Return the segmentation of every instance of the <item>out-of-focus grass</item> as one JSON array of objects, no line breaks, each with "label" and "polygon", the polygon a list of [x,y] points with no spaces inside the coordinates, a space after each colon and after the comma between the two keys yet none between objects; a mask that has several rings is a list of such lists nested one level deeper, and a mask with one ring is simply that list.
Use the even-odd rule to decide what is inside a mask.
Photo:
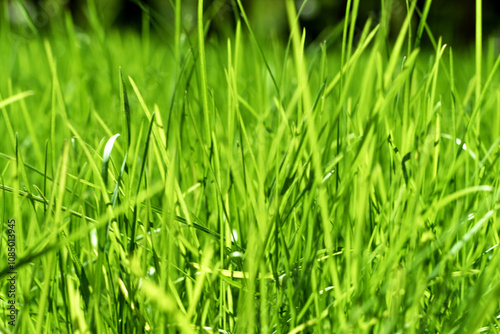
[{"label": "out-of-focus grass", "polygon": [[[304,47],[304,33],[297,24],[297,9],[292,1],[286,2],[291,34],[288,41],[256,38],[243,10],[234,32],[224,38],[206,38],[207,25],[200,2],[197,32],[188,35],[183,29],[181,1],[173,1],[176,24],[172,36],[160,36],[148,29],[154,25],[145,14],[142,34],[104,29],[92,0],[88,10],[92,31],[79,31],[69,15],[53,23],[50,31],[28,40],[17,38],[6,21],[0,22],[0,110],[2,114],[0,151],[2,236],[0,276],[6,278],[6,222],[15,217],[17,262],[16,329],[8,325],[6,316],[1,316],[0,329],[5,332],[208,332],[273,333],[456,332],[497,331],[499,308],[498,162],[500,138],[500,94],[494,45],[477,43],[475,55],[454,52],[423,24],[413,27],[410,19],[432,9],[429,0],[420,14],[409,1],[408,16],[395,43],[387,43],[387,16],[378,25],[355,21],[359,0],[348,1],[346,20],[326,42]],[[417,48],[422,37],[433,40],[433,52]],[[6,308],[5,279],[1,279],[1,304]],[[479,41],[481,17],[477,15]]]}]

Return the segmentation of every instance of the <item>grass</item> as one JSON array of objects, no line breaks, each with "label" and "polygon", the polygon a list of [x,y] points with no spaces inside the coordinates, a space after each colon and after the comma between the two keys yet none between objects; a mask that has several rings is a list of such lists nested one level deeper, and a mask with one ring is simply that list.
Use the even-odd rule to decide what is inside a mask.
[{"label": "grass", "polygon": [[[160,21],[145,7],[141,33],[105,28],[95,1],[88,1],[89,30],[76,28],[69,13],[55,18],[43,32],[28,20],[26,26],[34,38],[23,38],[9,20],[0,20],[0,108],[2,115],[0,153],[0,211],[2,221],[0,267],[1,333],[178,333],[300,333],[406,333],[425,332],[466,333],[499,331],[499,212],[500,84],[494,42],[482,44],[481,1],[477,0],[475,50],[454,50],[434,34],[425,22],[432,1],[426,1],[423,12],[407,0],[407,15],[396,39],[389,43],[389,10],[384,10],[379,22],[357,22],[358,0],[347,1],[346,19],[323,41],[305,45],[306,32],[298,25],[296,2],[287,0],[290,39],[257,37],[240,1],[234,1],[240,13],[234,30],[207,38],[210,24],[199,1],[197,27],[192,32],[183,25],[181,1],[172,2],[175,21],[171,32],[159,29]],[[7,324],[7,223],[16,220],[16,327]],[[431,49],[420,48],[421,41],[430,41]]]}]

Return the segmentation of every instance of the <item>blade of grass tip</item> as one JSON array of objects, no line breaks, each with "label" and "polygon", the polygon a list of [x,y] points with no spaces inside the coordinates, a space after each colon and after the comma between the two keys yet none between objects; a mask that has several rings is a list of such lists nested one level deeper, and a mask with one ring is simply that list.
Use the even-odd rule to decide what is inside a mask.
[{"label": "blade of grass tip", "polygon": [[88,0],[87,2],[88,18],[90,22],[91,27],[93,28],[98,37],[100,42],[104,42],[105,40],[105,30],[103,26],[100,21],[96,5],[96,1],[94,0]]},{"label": "blade of grass tip", "polygon": [[347,50],[347,59],[349,59],[352,53],[352,50],[354,38],[354,34],[356,30],[356,26],[359,7],[360,0],[355,0],[353,6],[353,8],[351,14],[352,17],[350,21],[349,36]]},{"label": "blade of grass tip", "polygon": [[[125,193],[124,200],[129,201],[133,196],[133,192],[132,185],[135,184],[135,180],[137,173],[138,165],[140,161],[140,154],[141,140],[136,140],[134,148],[129,151],[132,152],[131,161],[131,166],[129,166],[129,178],[128,182],[130,186],[126,188]],[[141,121],[138,131],[137,138],[143,138],[144,128],[144,121]]]},{"label": "blade of grass tip", "polygon": [[120,182],[125,172],[126,167],[126,163],[128,155],[128,153],[127,151],[123,160],[119,175],[118,176],[116,184],[112,195],[111,202],[112,207],[116,207],[115,206],[118,196],[119,192],[119,188]]},{"label": "blade of grass tip", "polygon": [[[302,99],[304,109],[308,112],[310,111],[311,101],[310,92],[308,88],[308,79],[304,54],[305,30],[301,34],[299,29],[297,12],[296,11],[295,2],[291,0],[287,0],[286,7],[290,30],[291,30],[292,44],[295,59],[296,69],[296,74],[300,92],[300,96]],[[302,118],[299,107],[298,119]]]},{"label": "blade of grass tip", "polygon": [[[149,127],[144,150],[141,167],[138,180],[136,195],[138,195],[140,190],[141,182],[145,167],[146,164],[149,145],[151,139],[151,135],[154,123],[155,111],[151,116],[150,126]],[[129,251],[131,254],[134,252],[136,244],[135,235],[136,237],[136,233],[137,215],[138,215],[137,208],[137,202],[134,207],[133,215],[132,228],[131,241]]]},{"label": "blade of grass tip", "polygon": [[[94,119],[97,121],[97,125],[95,122],[93,127],[96,128],[98,123],[102,128],[104,133],[104,137],[105,136],[113,137],[114,133],[108,126],[106,122],[102,119],[97,110],[96,110],[92,108],[89,114]],[[116,150],[121,154],[123,154],[123,150],[121,147],[119,142],[117,142],[115,146],[115,150]],[[126,129],[122,129],[125,131],[126,133]]]},{"label": "blade of grass tip", "polygon": [[38,30],[36,27],[36,26],[31,18],[22,2],[20,0],[16,0],[16,4],[18,5],[18,8],[24,19],[24,24],[25,22],[31,31],[35,36],[35,37],[38,36]]},{"label": "blade of grass tip", "polygon": [[[175,38],[175,57],[177,65],[181,64],[180,63],[181,35],[182,14],[181,7],[181,0],[175,0],[175,30],[174,34]],[[175,67],[178,68],[178,66]]]},{"label": "blade of grass tip", "polygon": [[[348,0],[346,5],[345,14],[344,25],[342,37],[341,56],[341,69],[344,68],[345,64],[345,59],[347,55],[346,49],[347,39],[347,30],[349,23],[349,17],[350,19],[349,13],[351,6],[352,1]],[[341,90],[342,92],[344,78],[343,71],[341,71],[340,74],[340,85],[339,94]]]},{"label": "blade of grass tip", "polygon": [[79,50],[77,39],[77,35],[75,31],[75,27],[72,15],[70,11],[66,11],[64,18],[65,31],[68,39],[68,43],[70,48],[70,53],[72,56],[72,63],[77,65],[74,67],[76,68],[82,69],[81,53]]},{"label": "blade of grass tip", "polygon": [[[425,30],[430,41],[432,45],[435,50],[437,49],[437,45],[436,40],[429,26],[426,21],[424,26]],[[421,14],[421,13],[418,7],[416,9],[417,13]]]},{"label": "blade of grass tip", "polygon": [[23,98],[22,100],[20,100],[22,116],[25,122],[28,133],[32,140],[33,149],[36,156],[38,162],[42,162],[43,161],[42,152],[39,145],[39,141],[35,140],[37,137],[35,130],[35,128],[33,125],[34,121],[36,121],[36,118],[31,116],[25,101]]},{"label": "blade of grass tip", "polygon": [[17,101],[25,98],[34,94],[32,91],[27,91],[15,95],[3,100],[0,94],[0,108],[2,111],[3,116],[12,145],[15,146],[15,136],[14,129],[10,120],[6,107],[7,106]]},{"label": "blade of grass tip", "polygon": [[[409,29],[407,33],[407,54],[411,54],[412,50],[415,49],[412,44],[413,38],[413,29]],[[409,7],[410,8],[408,0],[406,2],[406,10],[408,11]]]},{"label": "blade of grass tip", "polygon": [[417,1],[414,1],[411,6],[409,11],[404,21],[397,38],[390,56],[389,61],[385,70],[384,79],[384,87],[388,87],[389,84],[392,79],[393,73],[396,67],[399,60],[399,56],[404,42],[406,38],[406,33],[410,26],[410,25],[416,5]]},{"label": "blade of grass tip", "polygon": [[127,150],[130,146],[131,140],[131,125],[130,109],[128,97],[126,87],[125,81],[122,73],[122,69],[120,66],[119,70],[120,88],[120,98],[122,115],[124,115],[124,122],[123,126],[126,130],[127,146]]},{"label": "blade of grass tip", "polygon": [[432,0],[426,0],[423,11],[420,16],[420,20],[419,25],[417,29],[415,44],[414,48],[418,48],[420,45],[421,39],[423,32],[425,26],[432,2]]},{"label": "blade of grass tip", "polygon": [[320,110],[323,111],[324,109],[326,97],[324,93],[326,86],[328,78],[328,69],[327,50],[327,46],[326,42],[324,42],[320,44],[321,50],[321,63],[319,75],[319,81],[320,83],[322,79],[325,87],[322,90],[321,102],[321,106]]},{"label": "blade of grass tip", "polygon": [[107,142],[104,149],[103,156],[101,175],[103,179],[104,185],[107,186],[108,176],[108,172],[109,162],[113,148],[114,144],[116,140],[120,135],[119,133],[111,137]]},{"label": "blade of grass tip", "polygon": [[[4,1],[0,6],[0,15],[1,15],[6,19],[0,20],[0,38],[6,38],[6,36],[11,36],[11,18],[10,20],[11,15],[9,12],[9,6],[10,6],[9,2]],[[0,324],[0,330],[3,330],[4,327]]]},{"label": "blade of grass tip", "polygon": [[[454,91],[455,89],[455,78],[454,69],[453,54],[453,50],[451,46],[450,49],[449,57],[450,69],[450,78],[451,91],[450,93],[451,97],[451,101],[452,123],[452,137],[454,141],[457,138],[456,121],[456,112]],[[456,155],[454,155],[453,162],[452,166],[453,165],[454,165],[456,157]]]},{"label": "blade of grass tip", "polygon": [[[282,104],[283,102],[281,96],[281,92],[278,85],[274,75],[265,56],[264,52],[253,31],[250,24],[244,8],[242,5],[241,0],[237,0],[238,6],[240,8],[241,16],[242,16],[245,23],[252,39],[257,47],[262,58],[265,64],[267,71],[269,74],[276,90],[276,92],[278,95],[278,99]],[[286,109],[284,105],[283,107],[285,109]]]},{"label": "blade of grass tip", "polygon": [[[415,72],[415,68],[413,67],[410,72],[406,81],[405,79],[403,98],[403,102],[402,129],[403,133],[408,133],[409,127],[411,120],[411,88],[413,80],[413,73]],[[407,152],[411,141],[410,136],[401,136],[401,148],[403,152]],[[408,54],[412,54],[411,47],[411,43],[408,43]],[[391,196],[393,194],[391,190]]]},{"label": "blade of grass tip", "polygon": [[[465,138],[466,135],[470,129],[473,125],[473,123],[477,116],[480,112],[480,106],[483,100],[486,96],[487,91],[489,88],[500,66],[500,55],[496,61],[491,72],[488,77],[485,84],[482,88],[482,91],[478,103],[475,104],[474,109],[470,117],[465,129],[462,134],[461,138]],[[457,157],[462,153],[460,152],[464,151],[460,145],[458,151],[456,155]],[[480,116],[476,119],[480,120]],[[454,138],[458,138],[455,135]],[[455,110],[455,108],[452,109]]]},{"label": "blade of grass tip", "polygon": [[[48,39],[44,40],[44,45],[47,58],[52,76],[52,108],[56,108],[57,101],[59,102],[59,106],[58,110],[60,115],[63,119],[63,120],[67,120],[68,118],[65,102],[63,95],[62,89],[59,80],[57,70],[57,66],[56,59],[53,55],[52,48],[50,43]],[[63,128],[64,132],[67,129]],[[69,137],[69,135],[68,135],[64,137]]]},{"label": "blade of grass tip", "polygon": [[142,9],[142,36],[144,63],[148,63],[150,52],[150,17],[151,19],[150,11],[150,7],[145,4]]},{"label": "blade of grass tip", "polygon": [[[51,100],[50,123],[50,133],[49,140],[51,145],[50,150],[51,148],[51,161],[52,175],[55,175],[56,161],[56,119],[57,113],[56,106],[55,79],[53,76],[52,80],[52,84],[50,102]],[[50,45],[46,40],[45,45],[45,49],[47,56],[52,75],[54,76],[55,72],[55,68],[54,60],[52,56],[52,52],[50,48]]]},{"label": "blade of grass tip", "polygon": [[[439,159],[440,141],[441,124],[440,119],[440,111],[436,111],[436,125],[434,143],[434,148],[433,169],[433,180],[437,179],[438,163]],[[441,106],[441,101],[439,101],[437,105]]]},{"label": "blade of grass tip", "polygon": [[[57,196],[58,197],[54,198],[55,202],[55,209],[54,222],[57,227],[57,224],[63,225],[62,213],[64,210],[62,209],[63,205],[63,201],[66,191],[67,171],[68,167],[69,153],[69,147],[70,147],[69,143],[65,141],[64,145],[61,159],[59,165],[60,172],[59,173],[58,184],[59,188],[57,190]],[[56,190],[56,186],[54,183],[54,190]],[[54,229],[55,232],[58,229]]]},{"label": "blade of grass tip", "polygon": [[24,99],[27,97],[34,95],[34,91],[26,91],[19,93],[8,98],[4,100],[0,100],[0,108],[3,108],[19,100]]},{"label": "blade of grass tip", "polygon": [[357,60],[363,53],[368,46],[373,40],[377,34],[380,30],[380,25],[375,26],[370,32],[369,28],[370,28],[369,22],[365,26],[362,35],[363,38],[361,38],[359,43],[360,45],[353,54],[351,58],[347,61],[345,66],[336,75],[328,85],[325,92],[325,95],[329,95],[330,93],[340,80],[340,76],[352,66],[356,64]]},{"label": "blade of grass tip", "polygon": [[[474,109],[472,116],[471,114],[470,120],[472,121],[476,115],[480,112],[480,104],[482,103],[486,96],[488,92],[487,92],[499,68],[500,64],[500,55],[495,62],[491,71],[482,89],[478,103],[475,107],[475,111]],[[478,120],[480,120],[480,117],[478,117]]]},{"label": "blade of grass tip", "polygon": [[[115,141],[121,134],[116,134],[110,138],[106,144],[103,155],[102,170],[102,175],[104,186],[107,186],[108,182],[108,172],[109,162]],[[102,251],[105,251],[106,247],[108,243],[108,238],[109,228],[111,223],[111,219],[108,223],[107,228],[102,232],[104,238],[100,238],[99,243]],[[112,199],[113,201],[113,196],[116,201],[115,193],[117,190],[120,180],[117,180],[117,185],[115,188]],[[114,202],[110,204],[114,207]],[[125,164],[126,160],[125,158],[124,162]]]},{"label": "blade of grass tip", "polygon": [[210,115],[208,107],[207,87],[206,78],[206,69],[205,46],[205,37],[203,19],[203,0],[198,0],[198,34],[199,52],[200,68],[201,86],[200,88],[202,96],[203,115],[204,119],[205,136],[205,140],[210,148],[211,146],[211,140],[210,121],[209,117]]},{"label": "blade of grass tip", "polygon": [[434,143],[434,148],[433,171],[433,180],[435,180],[437,176],[438,162],[439,158],[440,138],[440,112],[441,100],[435,106],[435,100],[438,77],[439,66],[441,62],[441,58],[444,51],[446,47],[446,44],[441,47],[442,39],[440,38],[438,42],[439,49],[441,50],[437,53],[436,58],[435,65],[432,71],[433,73],[431,93],[429,107],[429,111],[431,115],[436,114],[436,125]]},{"label": "blade of grass tip", "polygon": [[[70,319],[69,311],[70,307],[69,306],[70,304],[68,299],[67,290],[63,288],[61,292],[62,296],[63,303],[65,315],[66,319]],[[58,268],[60,273],[64,273],[65,272],[64,267],[64,256],[61,251],[58,251],[57,257],[58,259],[59,268]],[[67,282],[65,281],[69,278],[65,275],[61,275],[60,277],[61,281],[61,286],[65,287],[67,286]],[[69,334],[73,331],[69,328],[72,327],[72,323],[68,321],[66,321],[66,329]]]},{"label": "blade of grass tip", "polygon": [[[476,43],[475,47],[476,67],[476,85],[475,89],[476,103],[476,108],[479,108],[481,93],[481,82],[482,60],[482,0],[476,0],[476,22],[475,28],[476,32],[475,35]],[[481,116],[477,117],[475,127],[476,133],[480,134],[479,133],[480,127],[480,122]]]}]

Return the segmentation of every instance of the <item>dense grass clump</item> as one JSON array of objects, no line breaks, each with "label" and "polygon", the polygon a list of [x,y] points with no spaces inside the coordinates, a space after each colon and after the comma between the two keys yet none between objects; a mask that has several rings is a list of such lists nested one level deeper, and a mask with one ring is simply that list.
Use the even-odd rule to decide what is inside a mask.
[{"label": "dense grass clump", "polygon": [[[290,39],[256,37],[239,1],[239,21],[229,36],[207,38],[210,22],[204,17],[203,0],[199,3],[196,32],[183,29],[181,0],[172,4],[176,19],[172,33],[149,28],[156,24],[145,14],[142,33],[104,28],[93,1],[89,1],[87,31],[75,26],[69,14],[56,19],[42,32],[30,24],[34,38],[20,38],[10,20],[0,20],[0,134],[0,211],[2,222],[0,249],[1,332],[10,333],[198,333],[333,333],[497,332],[500,307],[499,203],[500,85],[494,43],[483,49],[481,27],[481,0],[477,1],[475,54],[465,50],[454,52],[424,23],[432,2],[427,0],[422,13],[413,1],[407,1],[407,16],[395,41],[388,42],[389,10],[383,10],[380,22],[356,22],[359,0],[348,1],[345,20],[324,41],[305,46],[306,31],[300,29],[294,0],[287,1]],[[15,219],[16,327],[8,323],[8,221]],[[428,50],[419,48],[423,40],[433,46]]]}]

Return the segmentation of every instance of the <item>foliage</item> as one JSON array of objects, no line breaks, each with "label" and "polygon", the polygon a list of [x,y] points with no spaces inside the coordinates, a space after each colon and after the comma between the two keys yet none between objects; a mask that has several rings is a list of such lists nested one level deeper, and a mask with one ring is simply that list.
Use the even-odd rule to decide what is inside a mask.
[{"label": "foliage", "polygon": [[[79,31],[69,14],[54,22],[47,38],[17,39],[7,20],[0,21],[0,108],[2,115],[0,152],[0,211],[2,216],[0,281],[2,306],[7,302],[6,230],[9,219],[16,219],[17,317],[14,330],[3,315],[0,330],[6,333],[81,333],[166,332],[277,333],[456,332],[497,331],[500,287],[498,242],[500,112],[499,59],[495,60],[493,48],[482,48],[481,15],[477,14],[476,54],[454,54],[424,23],[431,1],[418,13],[414,1],[408,1],[407,15],[395,43],[387,43],[390,16],[384,10],[380,22],[362,24],[356,20],[359,0],[348,1],[345,21],[323,42],[304,47],[305,32],[299,28],[294,0],[286,1],[291,34],[288,41],[256,39],[243,7],[235,31],[225,39],[205,38],[210,22],[204,19],[202,0],[198,6],[197,36],[185,33],[181,18],[181,0],[173,2],[176,21],[172,37],[151,33],[149,16],[145,14],[142,33],[104,29],[93,1],[87,2],[92,31]],[[419,50],[419,42],[425,34],[433,43],[434,51]],[[420,26],[411,26],[413,16],[421,16]]]}]

